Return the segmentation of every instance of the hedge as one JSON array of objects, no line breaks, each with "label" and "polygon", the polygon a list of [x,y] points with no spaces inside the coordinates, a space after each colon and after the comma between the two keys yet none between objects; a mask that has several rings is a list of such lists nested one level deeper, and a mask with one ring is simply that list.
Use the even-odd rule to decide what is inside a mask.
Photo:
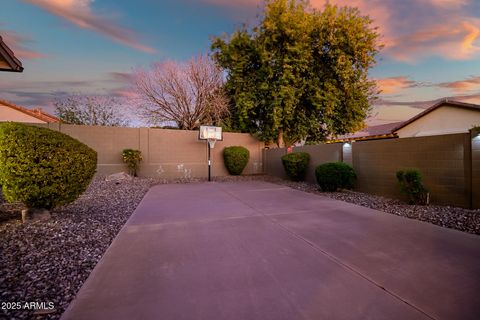
[{"label": "hedge", "polygon": [[41,208],[50,209],[73,202],[84,192],[90,183],[96,171],[97,153],[87,146],[79,141],[59,132],[44,128],[16,123],[1,123],[0,128],[0,182],[6,200],[10,202],[20,201],[29,208]]}]

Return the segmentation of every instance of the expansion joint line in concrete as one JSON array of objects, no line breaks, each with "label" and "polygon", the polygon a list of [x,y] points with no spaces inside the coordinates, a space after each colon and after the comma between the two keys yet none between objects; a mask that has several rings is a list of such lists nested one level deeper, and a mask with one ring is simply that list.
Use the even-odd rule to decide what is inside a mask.
[{"label": "expansion joint line in concrete", "polygon": [[337,264],[346,270],[355,274],[359,276],[398,300],[404,303],[410,307],[416,310],[430,319],[438,320],[418,307],[412,304],[397,294],[384,287],[360,271],[346,263],[342,261],[338,258],[324,250],[312,242],[291,230],[279,222],[273,219],[267,214],[261,210],[254,207],[250,205],[250,204],[229,191],[223,189],[219,189],[234,198],[258,213],[280,229],[294,237],[302,241],[311,247],[316,251],[325,256],[330,260]]}]

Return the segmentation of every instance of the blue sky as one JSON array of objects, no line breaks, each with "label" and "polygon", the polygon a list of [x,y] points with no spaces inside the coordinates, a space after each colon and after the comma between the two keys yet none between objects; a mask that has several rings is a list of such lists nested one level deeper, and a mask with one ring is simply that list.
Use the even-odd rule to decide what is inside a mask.
[{"label": "blue sky", "polygon": [[[0,73],[0,98],[27,107],[42,107],[51,113],[53,98],[74,93],[123,95],[128,93],[126,80],[133,69],[166,59],[186,60],[195,55],[208,52],[211,36],[230,33],[243,22],[254,23],[259,10],[259,0],[139,0],[133,1],[95,0],[3,0],[0,15],[0,34],[21,60],[25,68],[22,74]],[[473,103],[480,103],[480,0],[330,0],[334,4],[358,6],[362,13],[370,16],[381,33],[385,46],[371,75],[383,91],[373,109],[369,123],[376,124],[405,120],[433,104],[435,100],[447,97]],[[312,0],[311,5],[317,8],[323,7],[325,0]]]}]

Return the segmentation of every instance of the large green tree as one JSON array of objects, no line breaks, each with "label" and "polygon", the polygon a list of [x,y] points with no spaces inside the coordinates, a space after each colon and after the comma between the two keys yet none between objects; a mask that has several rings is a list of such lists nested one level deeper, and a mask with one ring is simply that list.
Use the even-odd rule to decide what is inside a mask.
[{"label": "large green tree", "polygon": [[328,4],[321,10],[312,9],[307,1],[300,0],[266,0],[264,8],[264,12],[258,25],[252,28],[244,26],[229,36],[215,37],[212,43],[213,56],[219,65],[227,71],[226,89],[231,99],[231,126],[240,131],[253,133],[265,141],[276,141],[279,146],[288,145],[300,140],[319,141],[329,136],[343,134],[360,129],[369,109],[369,103],[376,95],[375,82],[368,79],[368,71],[375,63],[375,57],[379,50],[378,34],[369,17],[361,15],[357,8],[339,7]]}]

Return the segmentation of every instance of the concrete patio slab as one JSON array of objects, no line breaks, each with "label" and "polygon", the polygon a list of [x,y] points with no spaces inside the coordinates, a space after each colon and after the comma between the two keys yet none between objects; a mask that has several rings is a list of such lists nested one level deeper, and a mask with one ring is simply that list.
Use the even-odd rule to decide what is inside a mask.
[{"label": "concrete patio slab", "polygon": [[442,228],[418,221],[410,220],[272,184],[260,182],[160,185],[152,188],[107,251],[61,319],[479,319],[480,313],[480,237]]}]

